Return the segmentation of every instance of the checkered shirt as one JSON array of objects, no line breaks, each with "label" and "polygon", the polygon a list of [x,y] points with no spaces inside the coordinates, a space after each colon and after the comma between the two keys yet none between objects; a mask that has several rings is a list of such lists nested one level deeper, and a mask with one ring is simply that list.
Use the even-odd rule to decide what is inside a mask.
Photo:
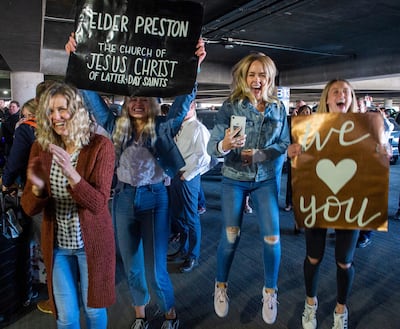
[{"label": "checkered shirt", "polygon": [[[60,168],[53,159],[50,174],[51,194],[55,201],[56,217],[57,224],[56,228],[57,246],[68,249],[77,249],[85,247],[82,237],[77,206],[76,204],[67,190],[68,182],[67,178],[63,174]],[[78,150],[71,155],[71,163],[75,168],[76,166],[79,154]]]}]

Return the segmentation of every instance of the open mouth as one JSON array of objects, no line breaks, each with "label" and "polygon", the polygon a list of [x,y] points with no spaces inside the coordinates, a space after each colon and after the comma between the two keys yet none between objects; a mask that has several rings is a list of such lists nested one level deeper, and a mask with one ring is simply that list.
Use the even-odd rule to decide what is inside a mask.
[{"label": "open mouth", "polygon": [[251,88],[251,92],[255,95],[256,95],[260,94],[262,90],[261,87],[262,86],[252,86]]},{"label": "open mouth", "polygon": [[346,108],[346,103],[342,101],[336,103],[336,107],[342,112],[345,112]]}]

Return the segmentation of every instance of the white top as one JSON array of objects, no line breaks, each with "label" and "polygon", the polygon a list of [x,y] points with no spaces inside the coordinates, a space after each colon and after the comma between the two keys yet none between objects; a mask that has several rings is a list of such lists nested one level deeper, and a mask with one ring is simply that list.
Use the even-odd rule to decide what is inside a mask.
[{"label": "white top", "polygon": [[192,179],[199,174],[201,175],[209,170],[211,158],[207,151],[207,145],[210,138],[210,134],[207,128],[194,116],[194,117],[184,121],[178,134],[175,136],[176,144],[184,159],[186,164],[181,170],[183,172],[183,177],[188,181]]}]

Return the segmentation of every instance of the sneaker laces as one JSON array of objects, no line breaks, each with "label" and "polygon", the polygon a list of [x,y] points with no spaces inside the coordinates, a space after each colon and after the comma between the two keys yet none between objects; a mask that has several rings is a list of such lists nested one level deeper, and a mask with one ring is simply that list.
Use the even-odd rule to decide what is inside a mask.
[{"label": "sneaker laces", "polygon": [[215,297],[218,302],[220,303],[229,301],[229,298],[227,294],[227,288],[225,287],[216,287]]},{"label": "sneaker laces", "polygon": [[143,319],[136,319],[134,323],[132,324],[131,329],[147,329],[148,325],[146,321]]},{"label": "sneaker laces", "polygon": [[348,323],[347,325],[348,319],[347,312],[342,314],[335,313],[334,318],[334,324],[332,328],[333,329],[348,329]]},{"label": "sneaker laces", "polygon": [[263,303],[267,305],[268,309],[272,309],[279,303],[277,299],[277,295],[276,293],[272,294],[270,293],[266,293],[266,298],[263,297],[262,300]]},{"label": "sneaker laces", "polygon": [[303,313],[303,317],[306,322],[310,322],[314,320],[316,317],[316,312],[317,308],[316,305],[311,305],[307,304],[307,305],[304,309]]},{"label": "sneaker laces", "polygon": [[161,327],[161,329],[178,329],[179,327],[179,319],[177,318],[173,319],[169,319],[164,321]]}]

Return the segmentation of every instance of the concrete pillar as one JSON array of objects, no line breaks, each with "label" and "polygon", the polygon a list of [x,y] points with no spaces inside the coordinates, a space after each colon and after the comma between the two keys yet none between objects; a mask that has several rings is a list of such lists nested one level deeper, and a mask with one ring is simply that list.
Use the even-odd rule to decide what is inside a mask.
[{"label": "concrete pillar", "polygon": [[11,95],[11,99],[19,102],[21,106],[30,99],[35,97],[37,84],[38,84],[44,80],[44,76],[43,73],[33,72],[10,72]]},{"label": "concrete pillar", "polygon": [[393,106],[393,100],[391,99],[385,99],[384,102],[384,108],[387,109],[391,109]]}]

